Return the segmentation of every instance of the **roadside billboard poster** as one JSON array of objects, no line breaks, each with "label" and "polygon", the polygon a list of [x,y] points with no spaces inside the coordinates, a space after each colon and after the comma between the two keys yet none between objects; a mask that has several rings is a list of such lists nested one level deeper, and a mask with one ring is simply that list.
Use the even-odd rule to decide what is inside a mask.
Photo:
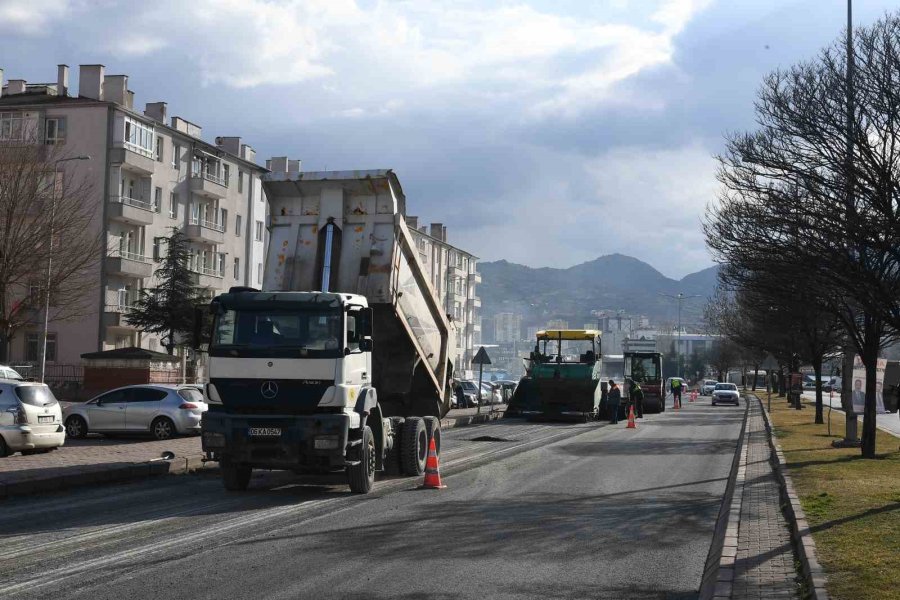
[{"label": "roadside billboard poster", "polygon": [[[851,396],[852,395],[853,410],[858,414],[862,414],[864,410],[866,382],[866,370],[858,354],[854,359],[853,380]],[[887,359],[878,358],[876,368],[876,412],[880,414],[886,412],[883,399],[883,388],[885,372],[887,364]]]}]

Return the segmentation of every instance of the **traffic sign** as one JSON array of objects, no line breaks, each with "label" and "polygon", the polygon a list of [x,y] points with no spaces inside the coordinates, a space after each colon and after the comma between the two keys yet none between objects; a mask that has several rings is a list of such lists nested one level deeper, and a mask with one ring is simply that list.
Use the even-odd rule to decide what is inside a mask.
[{"label": "traffic sign", "polygon": [[760,367],[762,370],[769,371],[779,370],[779,365],[777,361],[770,352],[761,364]]},{"label": "traffic sign", "polygon": [[492,364],[490,359],[483,345],[479,350],[473,360],[472,359],[472,364],[484,365],[488,365]]}]

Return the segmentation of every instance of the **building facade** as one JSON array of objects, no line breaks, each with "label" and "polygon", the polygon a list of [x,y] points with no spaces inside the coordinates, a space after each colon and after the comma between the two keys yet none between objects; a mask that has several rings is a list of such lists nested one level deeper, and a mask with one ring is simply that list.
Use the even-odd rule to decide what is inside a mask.
[{"label": "building facade", "polygon": [[496,314],[493,319],[494,331],[494,341],[499,344],[517,342],[522,340],[522,334],[521,329],[523,316],[516,313],[505,312]]},{"label": "building facade", "polygon": [[457,328],[457,351],[460,358],[456,367],[457,371],[470,369],[473,356],[481,344],[480,299],[476,293],[476,287],[481,281],[481,276],[477,269],[477,257],[450,244],[447,239],[447,228],[440,223],[432,223],[428,226],[419,226],[417,217],[407,215],[406,222],[419,251],[419,258],[429,275],[434,289]]},{"label": "building facade", "polygon": [[[38,143],[65,144],[67,153],[91,156],[89,161],[67,163],[63,176],[76,175],[90,177],[97,208],[97,233],[106,238],[106,247],[86,294],[94,296],[94,309],[77,321],[51,322],[48,328],[48,362],[76,364],[83,353],[135,346],[161,351],[161,340],[128,324],[126,316],[142,290],[157,285],[154,274],[166,252],[165,240],[176,227],[190,240],[190,269],[196,286],[210,296],[236,285],[261,285],[267,213],[260,177],[266,170],[256,164],[254,150],[237,137],[216,137],[214,144],[203,140],[201,127],[179,116],[168,117],[166,102],[149,102],[141,113],[134,107],[134,93],[128,89],[128,75],[107,75],[103,65],[80,65],[78,95],[69,94],[69,67],[59,64],[56,83],[29,84],[22,80],[10,80],[0,91],[0,143],[21,141],[12,138],[25,128],[9,125],[28,121],[41,134]],[[11,340],[10,357],[15,362],[33,362],[42,323],[37,323]]]}]

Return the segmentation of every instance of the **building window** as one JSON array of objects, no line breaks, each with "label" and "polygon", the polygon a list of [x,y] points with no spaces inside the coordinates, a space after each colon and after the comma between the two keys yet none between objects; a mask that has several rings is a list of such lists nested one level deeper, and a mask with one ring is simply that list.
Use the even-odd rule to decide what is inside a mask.
[{"label": "building window", "polygon": [[240,279],[240,259],[237,257],[235,257],[233,263],[233,277],[236,281]]},{"label": "building window", "polygon": [[218,258],[218,273],[220,277],[224,277],[225,273],[225,265],[226,257],[225,253],[219,253]]},{"label": "building window", "polygon": [[65,143],[66,135],[66,119],[63,117],[46,118],[45,127],[45,143],[49,145],[57,145]]},{"label": "building window", "polygon": [[223,164],[223,178],[225,187],[229,187],[230,173],[230,166],[227,164]]},{"label": "building window", "polygon": [[262,274],[263,272],[262,267],[262,263],[258,263],[257,266],[257,283],[261,284],[262,282]]},{"label": "building window", "polygon": [[125,117],[124,143],[126,148],[139,154],[149,157],[153,157],[154,151],[154,128],[132,118]]},{"label": "building window", "polygon": [[255,226],[255,241],[263,241],[263,221],[256,221]]},{"label": "building window", "polygon": [[241,215],[236,215],[235,228],[235,235],[238,237],[242,236],[241,235],[242,217]]},{"label": "building window", "polygon": [[242,193],[243,191],[243,180],[244,176],[243,172],[239,171],[238,176],[238,193]]},{"label": "building window", "polygon": [[155,187],[154,191],[153,210],[154,212],[161,213],[162,195],[162,187]]},{"label": "building window", "polygon": [[222,228],[222,229],[227,231],[228,213],[227,209],[221,208],[220,211],[220,220],[219,224]]},{"label": "building window", "polygon": [[25,120],[21,112],[0,112],[0,141],[8,142],[9,141],[24,141],[25,137]]},{"label": "building window", "polygon": [[[25,360],[31,362],[36,362],[41,359],[42,347],[42,337],[40,333],[35,332],[26,334]],[[54,333],[47,333],[47,340],[46,361],[55,363],[57,355],[57,335]]]},{"label": "building window", "polygon": [[172,160],[172,167],[180,171],[181,149],[180,145],[175,144],[173,147]]},{"label": "building window", "polygon": [[163,155],[164,141],[162,136],[157,136],[156,141],[156,160],[159,162],[163,162]]},{"label": "building window", "polygon": [[177,218],[177,196],[175,192],[170,193],[169,207],[168,211],[169,217],[173,219]]},{"label": "building window", "polygon": [[162,261],[162,246],[163,238],[154,237],[153,242],[153,261]]}]

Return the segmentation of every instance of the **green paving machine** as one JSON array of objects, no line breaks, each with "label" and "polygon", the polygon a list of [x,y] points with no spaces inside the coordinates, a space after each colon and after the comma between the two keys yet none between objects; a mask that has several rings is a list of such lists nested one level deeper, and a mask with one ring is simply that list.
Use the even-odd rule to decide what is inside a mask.
[{"label": "green paving machine", "polygon": [[596,417],[600,408],[601,392],[600,378],[601,364],[601,333],[595,330],[547,330],[538,332],[535,347],[525,362],[526,374],[519,383],[506,411],[506,417],[518,417],[567,420],[576,419],[587,421]]}]

